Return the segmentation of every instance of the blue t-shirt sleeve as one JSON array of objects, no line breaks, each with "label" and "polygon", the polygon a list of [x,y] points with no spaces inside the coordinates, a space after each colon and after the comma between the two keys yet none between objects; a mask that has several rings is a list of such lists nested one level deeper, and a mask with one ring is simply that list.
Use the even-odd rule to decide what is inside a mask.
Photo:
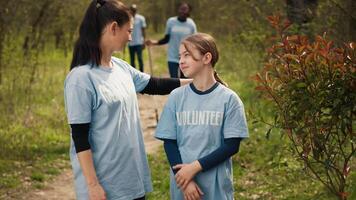
[{"label": "blue t-shirt sleeve", "polygon": [[73,85],[69,84],[70,85],[66,85],[64,89],[65,105],[68,121],[69,124],[77,124],[90,123],[91,121],[92,108],[93,100],[92,102],[93,97],[92,92],[88,89],[81,87],[77,85]]},{"label": "blue t-shirt sleeve", "polygon": [[227,109],[224,116],[224,123],[223,130],[224,138],[247,138],[248,136],[248,131],[244,108],[243,104],[239,97],[236,94],[231,96]]},{"label": "blue t-shirt sleeve", "polygon": [[172,24],[170,20],[167,20],[165,34],[166,36],[167,34],[170,35],[171,34],[172,26]]},{"label": "blue t-shirt sleeve", "polygon": [[147,85],[149,81],[150,77],[151,76],[138,70],[134,68],[126,62],[120,59],[113,57],[113,60],[117,62],[118,66],[119,65],[129,72],[131,76],[135,87],[135,91],[137,92],[141,92]]},{"label": "blue t-shirt sleeve", "polygon": [[146,22],[145,17],[142,17],[141,24],[142,28],[146,28],[147,26]]},{"label": "blue t-shirt sleeve", "polygon": [[176,119],[175,110],[174,99],[172,95],[173,94],[171,94],[163,110],[158,123],[155,134],[155,137],[159,139],[169,139],[176,140],[177,138],[177,130]]},{"label": "blue t-shirt sleeve", "polygon": [[192,33],[194,33],[192,34],[197,33],[197,29],[196,25],[192,19],[192,30],[193,28]]}]

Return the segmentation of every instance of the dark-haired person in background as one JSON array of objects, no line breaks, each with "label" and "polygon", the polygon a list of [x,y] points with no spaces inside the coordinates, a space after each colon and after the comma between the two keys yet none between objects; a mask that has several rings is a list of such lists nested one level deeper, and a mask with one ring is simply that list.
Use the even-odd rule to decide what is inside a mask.
[{"label": "dark-haired person in background", "polygon": [[187,83],[191,80],[167,79],[161,79],[152,77],[137,70],[124,61],[111,56],[114,52],[122,50],[131,39],[132,25],[132,16],[128,8],[118,0],[93,0],[90,4],[80,25],[79,36],[74,48],[70,72],[66,78],[64,86],[64,96],[67,116],[71,129],[71,141],[70,156],[75,182],[76,195],[78,200],[99,200],[108,199],[123,200],[144,199],[146,193],[152,191],[151,179],[142,136],[136,92],[152,94],[166,94],[183,83]]},{"label": "dark-haired person in background", "polygon": [[137,56],[138,63],[139,67],[139,69],[142,73],[144,70],[144,65],[142,56],[142,52],[145,47],[144,45],[145,35],[146,22],[145,17],[137,13],[137,8],[136,4],[134,4],[130,6],[131,14],[133,15],[134,21],[132,36],[132,40],[129,43],[130,63],[132,66],[136,68],[135,60],[135,56]]},{"label": "dark-haired person in background", "polygon": [[182,72],[178,73],[179,67],[179,46],[181,41],[186,37],[197,32],[196,24],[194,22],[189,16],[190,14],[191,8],[189,4],[184,2],[179,4],[178,11],[178,16],[172,17],[167,20],[166,26],[165,37],[158,41],[154,40],[147,40],[146,43],[148,45],[163,45],[168,43],[168,64],[169,72],[171,77],[177,78],[179,74],[180,74],[180,77],[185,77]]}]

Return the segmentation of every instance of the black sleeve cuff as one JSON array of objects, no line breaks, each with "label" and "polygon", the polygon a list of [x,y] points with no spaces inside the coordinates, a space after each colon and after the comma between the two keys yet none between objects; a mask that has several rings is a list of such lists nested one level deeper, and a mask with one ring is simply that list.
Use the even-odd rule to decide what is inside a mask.
[{"label": "black sleeve cuff", "polygon": [[70,124],[72,133],[72,137],[76,151],[76,153],[82,152],[83,151],[88,150],[91,148],[89,142],[89,131],[90,123],[86,123],[84,124]]},{"label": "black sleeve cuff", "polygon": [[170,35],[168,34],[166,34],[164,38],[158,41],[158,45],[163,45],[168,43],[170,38]]},{"label": "black sleeve cuff", "polygon": [[171,91],[180,86],[180,79],[176,78],[161,78],[151,77],[147,85],[140,93],[145,94],[149,94],[154,95],[156,94],[161,95],[165,95],[170,93]]}]

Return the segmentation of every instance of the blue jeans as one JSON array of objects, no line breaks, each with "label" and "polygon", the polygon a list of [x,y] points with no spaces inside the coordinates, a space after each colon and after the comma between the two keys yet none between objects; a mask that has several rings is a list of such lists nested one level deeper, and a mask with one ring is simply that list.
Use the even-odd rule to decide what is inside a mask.
[{"label": "blue jeans", "polygon": [[144,69],[144,68],[142,56],[143,45],[136,45],[132,46],[129,46],[130,62],[132,67],[136,68],[135,61],[135,54],[137,54],[138,61],[139,65],[139,69],[142,73]]},{"label": "blue jeans", "polygon": [[[172,62],[168,62],[168,66],[171,79],[172,78],[181,78],[186,78],[182,72],[183,71],[180,71],[179,66],[179,63]],[[178,69],[180,72],[180,75],[179,77],[178,76]]]}]

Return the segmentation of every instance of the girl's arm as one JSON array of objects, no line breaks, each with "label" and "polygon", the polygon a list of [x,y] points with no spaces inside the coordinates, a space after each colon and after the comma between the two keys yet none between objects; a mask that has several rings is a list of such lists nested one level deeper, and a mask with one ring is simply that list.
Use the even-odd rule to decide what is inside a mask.
[{"label": "girl's arm", "polygon": [[211,153],[206,156],[195,161],[189,164],[180,164],[173,167],[174,170],[180,170],[175,174],[176,181],[179,187],[183,187],[184,188],[195,175],[201,171],[206,171],[218,165],[238,152],[240,144],[242,138],[229,138],[224,140],[224,144],[220,147]]},{"label": "girl's arm", "polygon": [[173,170],[173,166],[180,164],[182,164],[182,161],[179,149],[178,148],[177,142],[176,140],[168,139],[164,139],[164,149],[166,153],[168,161],[169,161],[170,165],[172,168],[173,173],[175,174],[179,171],[174,169]]},{"label": "girl's arm", "polygon": [[[171,167],[176,166],[174,165],[180,164],[183,162],[182,161],[179,149],[176,140],[168,139],[164,139],[164,148],[169,162]],[[202,195],[204,195],[204,194],[197,184],[196,184],[194,180],[193,180],[188,183],[186,188],[182,188],[182,192],[183,192],[186,199],[189,199],[186,197],[190,196],[194,196],[196,200],[197,199],[201,199]],[[175,174],[179,171],[172,168],[173,173]]]},{"label": "girl's arm", "polygon": [[167,78],[161,78],[151,77],[149,80],[148,84],[146,86],[140,93],[145,94],[149,94],[154,95],[158,94],[159,95],[164,95],[168,94],[173,90],[176,88],[189,83],[192,82],[192,79],[187,79]]},{"label": "girl's arm", "polygon": [[202,172],[207,171],[223,162],[235,154],[239,151],[240,141],[241,143],[242,138],[227,138],[229,139],[224,139],[224,144],[220,147],[208,155],[202,158],[198,159],[199,162],[202,168]]}]

